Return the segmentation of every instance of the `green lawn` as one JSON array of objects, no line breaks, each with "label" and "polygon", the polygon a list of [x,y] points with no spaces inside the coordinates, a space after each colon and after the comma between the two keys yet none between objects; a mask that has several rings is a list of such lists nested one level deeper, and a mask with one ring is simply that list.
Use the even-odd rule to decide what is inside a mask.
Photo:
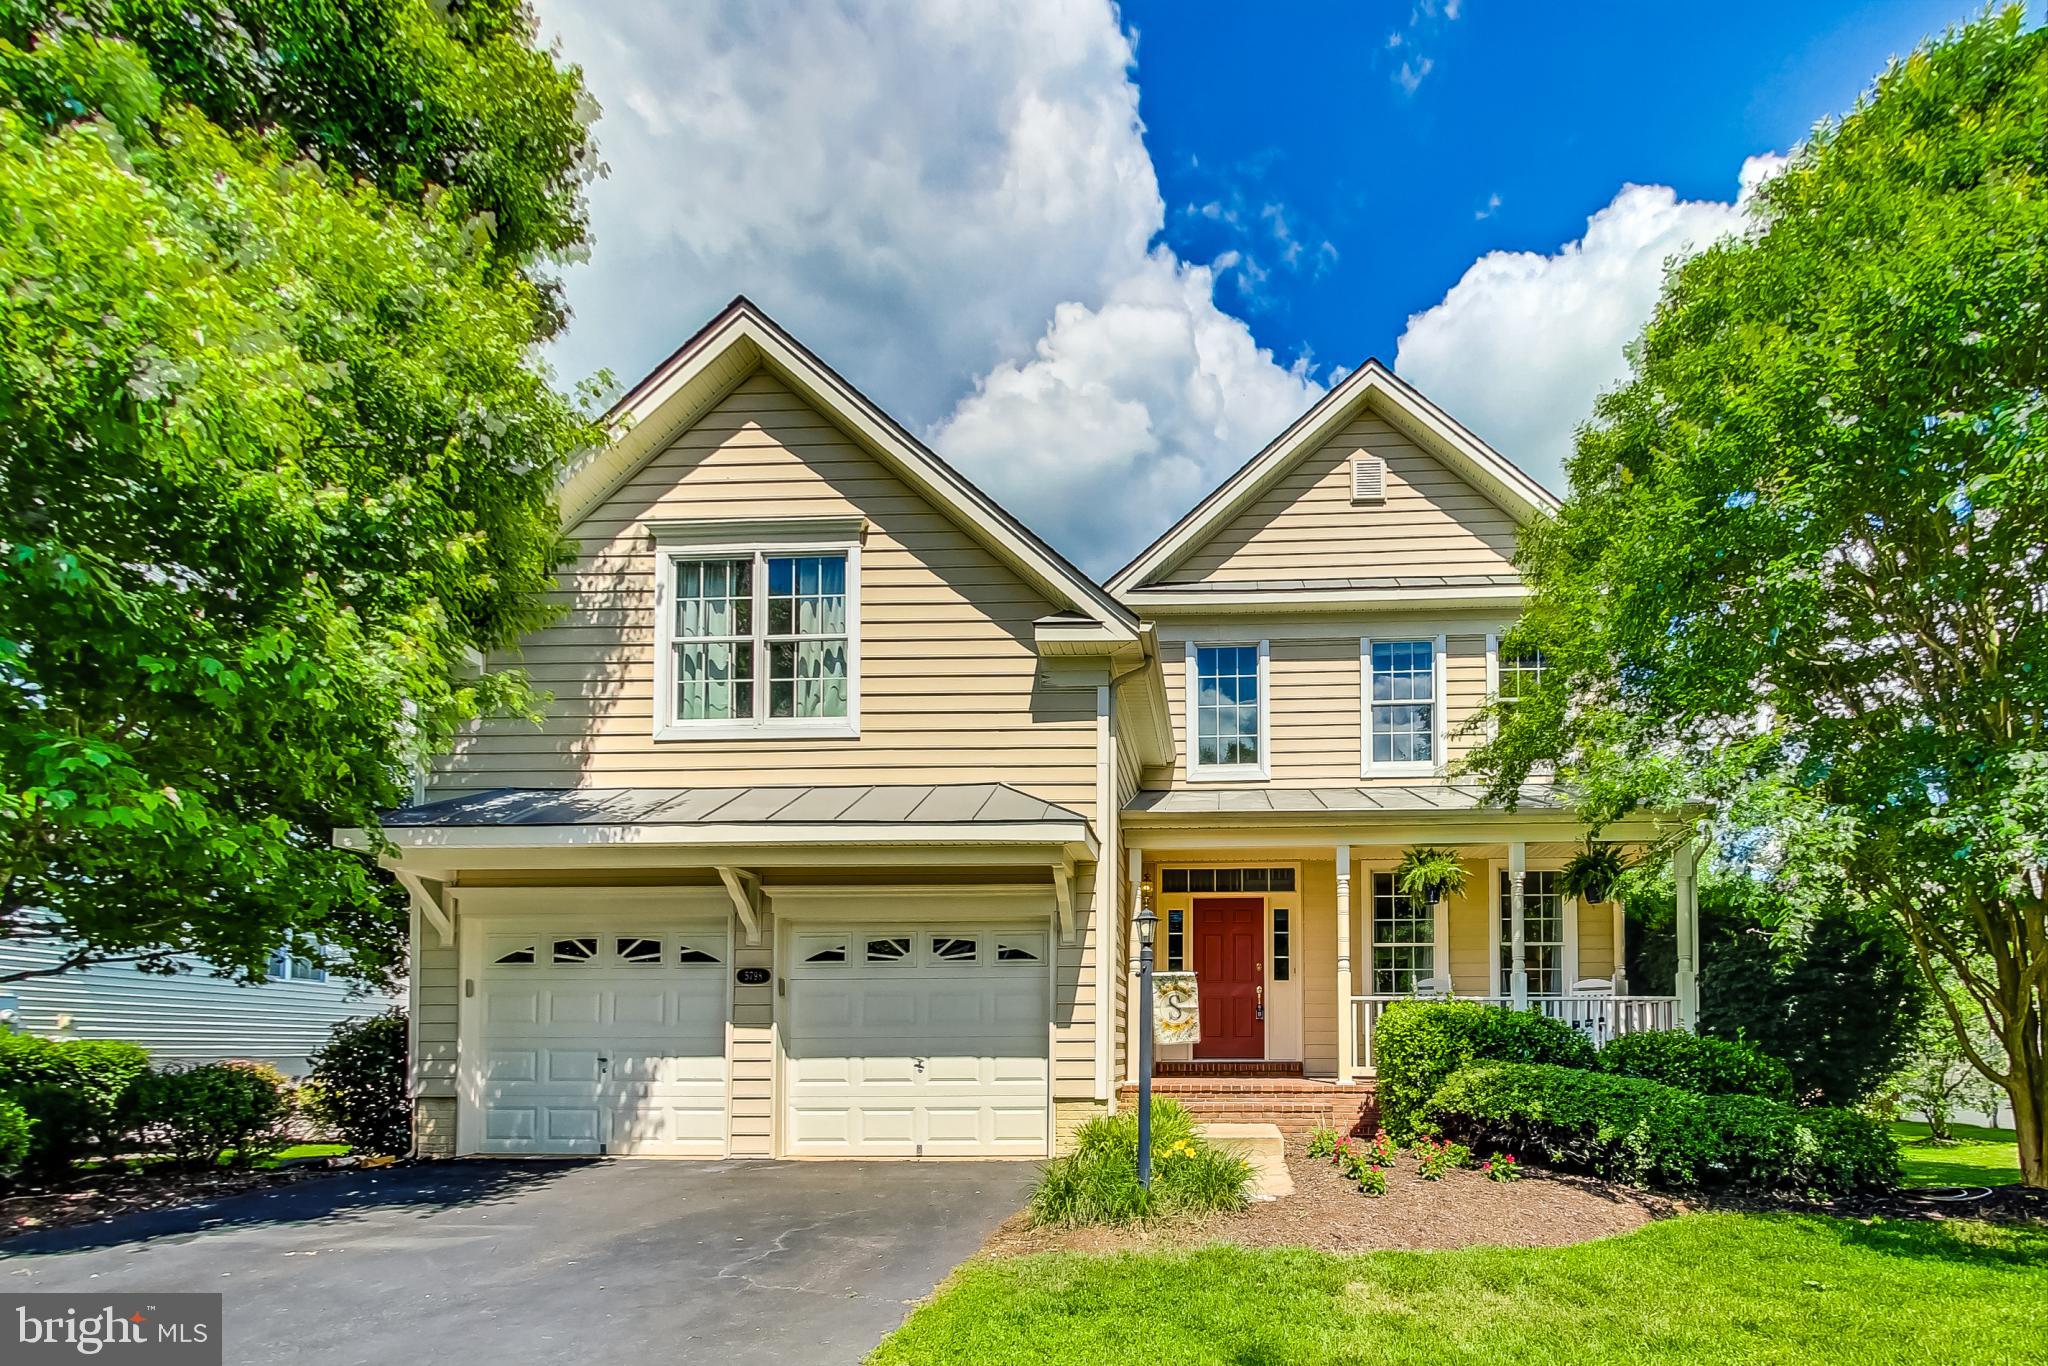
[{"label": "green lawn", "polygon": [[2018,1183],[2020,1176],[2014,1131],[1959,1124],[1950,1125],[1959,1142],[1955,1146],[1937,1147],[1922,1144],[1929,1131],[1923,1123],[1898,1122],[1891,1125],[1894,1137],[1900,1142],[1905,1174],[1903,1183],[1910,1186],[1981,1186]]},{"label": "green lawn", "polygon": [[1972,1222],[1858,1221],[1809,1216],[1712,1214],[1661,1221],[1626,1236],[1557,1249],[1483,1249],[1345,1257],[1301,1251],[1213,1247],[1191,1254],[1051,1255],[971,1263],[875,1352],[873,1363],[1102,1362],[1244,1363],[1642,1362],[1906,1362],[2038,1360],[2048,1288],[2048,1231],[2000,1229]]}]

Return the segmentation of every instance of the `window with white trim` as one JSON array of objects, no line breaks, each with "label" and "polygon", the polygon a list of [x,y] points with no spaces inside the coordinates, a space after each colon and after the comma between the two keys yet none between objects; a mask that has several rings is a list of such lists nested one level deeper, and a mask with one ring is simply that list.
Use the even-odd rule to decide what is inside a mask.
[{"label": "window with white trim", "polygon": [[1435,977],[1435,915],[1433,907],[1417,907],[1412,898],[1396,889],[1394,874],[1388,872],[1372,873],[1372,990],[1375,995],[1409,995]]},{"label": "window with white trim", "polygon": [[1434,640],[1369,640],[1365,651],[1368,770],[1420,772],[1434,770],[1437,758],[1437,646]]},{"label": "window with white trim", "polygon": [[1529,650],[1514,655],[1502,654],[1498,663],[1497,698],[1503,709],[1511,708],[1520,698],[1534,693],[1540,686],[1547,662],[1540,650]]},{"label": "window with white trim", "polygon": [[1188,651],[1188,710],[1190,777],[1263,777],[1266,773],[1266,643],[1251,645],[1190,644]]},{"label": "window with white trim", "polygon": [[[1556,872],[1531,870],[1524,873],[1524,961],[1528,976],[1528,992],[1533,996],[1560,996],[1564,991],[1565,907]],[[1509,873],[1502,871],[1499,876],[1500,995],[1510,996],[1513,988],[1512,937],[1512,886]]]},{"label": "window with white trim", "polygon": [[667,549],[658,557],[660,613],[657,736],[663,738],[768,736],[780,733],[855,733],[858,707],[858,632],[857,553],[853,548],[804,546],[750,549]]}]

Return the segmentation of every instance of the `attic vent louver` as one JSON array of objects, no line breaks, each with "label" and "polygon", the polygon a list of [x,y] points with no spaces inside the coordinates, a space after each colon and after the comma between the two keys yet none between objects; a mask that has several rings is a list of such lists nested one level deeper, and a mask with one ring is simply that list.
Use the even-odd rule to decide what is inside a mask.
[{"label": "attic vent louver", "polygon": [[1352,464],[1352,501],[1377,503],[1385,501],[1385,462],[1379,457],[1361,454],[1354,457]]}]

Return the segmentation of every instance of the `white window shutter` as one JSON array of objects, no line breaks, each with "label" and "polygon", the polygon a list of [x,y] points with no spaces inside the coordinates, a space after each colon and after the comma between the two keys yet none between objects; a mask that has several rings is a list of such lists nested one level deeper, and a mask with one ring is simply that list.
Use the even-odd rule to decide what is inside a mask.
[{"label": "white window shutter", "polygon": [[1383,502],[1386,496],[1385,487],[1385,462],[1379,457],[1363,454],[1354,457],[1352,464],[1352,502]]}]

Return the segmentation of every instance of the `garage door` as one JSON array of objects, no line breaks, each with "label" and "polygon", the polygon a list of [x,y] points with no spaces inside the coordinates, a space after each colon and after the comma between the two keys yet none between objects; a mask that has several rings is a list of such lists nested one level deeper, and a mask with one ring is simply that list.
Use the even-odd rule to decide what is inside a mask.
[{"label": "garage door", "polygon": [[570,923],[534,929],[488,925],[483,934],[478,1072],[473,1081],[480,1130],[474,1149],[485,1153],[723,1156],[727,1147],[726,991],[727,931],[721,923]]},{"label": "garage door", "polygon": [[961,926],[838,930],[795,929],[789,960],[785,1149],[793,1155],[931,1156],[1042,1155],[1046,1152],[1049,1102],[1047,932],[1026,927]]}]

